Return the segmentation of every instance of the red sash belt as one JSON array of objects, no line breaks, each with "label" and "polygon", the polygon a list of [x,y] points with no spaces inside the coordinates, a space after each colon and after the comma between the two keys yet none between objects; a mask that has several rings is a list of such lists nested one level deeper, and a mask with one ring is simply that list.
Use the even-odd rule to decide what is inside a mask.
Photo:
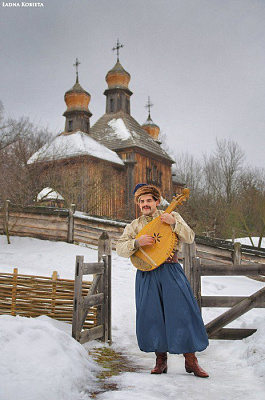
[{"label": "red sash belt", "polygon": [[164,263],[178,263],[178,251],[176,251],[173,255],[173,256],[168,257]]}]

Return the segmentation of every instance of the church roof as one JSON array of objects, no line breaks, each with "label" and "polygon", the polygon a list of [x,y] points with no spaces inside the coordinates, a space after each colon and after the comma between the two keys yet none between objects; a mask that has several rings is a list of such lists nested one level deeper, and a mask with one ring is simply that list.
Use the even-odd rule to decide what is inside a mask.
[{"label": "church roof", "polygon": [[172,163],[175,163],[172,159],[152,138],[132,116],[122,111],[115,113],[108,113],[103,115],[90,129],[90,133],[93,138],[110,149],[116,151],[121,150],[125,148],[136,147],[143,149],[155,156],[161,157]]},{"label": "church roof", "polygon": [[123,161],[120,158],[116,153],[103,145],[99,143],[87,134],[81,131],[77,131],[70,134],[69,133],[65,134],[65,133],[59,135],[49,144],[47,144],[40,148],[37,152],[32,155],[28,161],[28,164],[32,164],[36,162],[47,162],[55,160],[60,160],[69,158],[73,157],[86,156],[91,156],[114,163],[115,164],[124,165]]},{"label": "church roof", "polygon": [[72,92],[79,93],[84,93],[90,96],[90,94],[86,91],[83,89],[78,80],[77,80],[73,87],[66,92],[66,94],[69,93],[74,93]]},{"label": "church roof", "polygon": [[51,188],[47,187],[45,187],[37,196],[37,201],[48,200],[64,200],[64,199],[58,192]]}]

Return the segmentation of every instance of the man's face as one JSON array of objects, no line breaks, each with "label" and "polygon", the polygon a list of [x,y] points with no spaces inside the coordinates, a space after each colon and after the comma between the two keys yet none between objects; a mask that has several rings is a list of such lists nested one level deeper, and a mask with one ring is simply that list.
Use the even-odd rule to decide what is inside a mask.
[{"label": "man's face", "polygon": [[143,215],[150,216],[151,216],[157,211],[157,207],[159,203],[160,202],[153,199],[152,195],[146,194],[139,197],[138,204],[141,211]]}]

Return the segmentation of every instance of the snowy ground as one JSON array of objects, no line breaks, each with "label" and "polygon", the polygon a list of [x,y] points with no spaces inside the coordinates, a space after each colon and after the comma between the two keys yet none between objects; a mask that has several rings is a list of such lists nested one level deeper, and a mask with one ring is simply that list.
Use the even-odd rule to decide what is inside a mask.
[{"label": "snowy ground", "polygon": [[[114,251],[113,255],[112,292],[113,322],[112,320],[113,349],[121,351],[139,366],[139,372],[128,372],[109,379],[118,385],[119,390],[102,393],[96,397],[100,400],[136,400],[174,399],[183,400],[188,398],[194,400],[212,399],[217,400],[264,400],[265,380],[265,309],[252,310],[230,325],[235,327],[258,328],[257,332],[250,337],[241,341],[210,341],[210,346],[198,356],[200,362],[210,375],[209,379],[201,379],[185,372],[182,356],[170,355],[168,373],[160,376],[150,375],[150,370],[154,363],[154,355],[140,352],[137,346],[135,332],[134,279],[136,270],[128,260],[119,258]],[[95,377],[99,368],[87,353],[87,349],[100,345],[95,341],[82,346],[70,337],[71,325],[49,319],[45,316],[33,319],[0,315],[0,400],[83,400],[89,398],[89,392],[96,391],[99,386]],[[84,255],[86,262],[97,261],[97,253],[95,249],[57,242],[42,241],[30,238],[11,237],[11,245],[7,245],[5,237],[0,236],[0,272],[12,272],[14,267],[18,267],[19,273],[50,276],[53,270],[57,270],[61,278],[74,279],[75,255]],[[241,277],[204,277],[202,289],[204,295],[249,295],[263,287],[264,283]],[[202,314],[206,323],[225,309],[204,309]]]}]

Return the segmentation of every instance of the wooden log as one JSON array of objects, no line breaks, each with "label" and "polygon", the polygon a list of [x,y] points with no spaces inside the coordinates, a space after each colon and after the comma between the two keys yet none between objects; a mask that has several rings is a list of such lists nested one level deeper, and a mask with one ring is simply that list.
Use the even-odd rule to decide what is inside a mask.
[{"label": "wooden log", "polygon": [[198,304],[200,311],[201,309],[201,269],[200,258],[195,256],[193,270],[194,274],[193,283],[193,292]]},{"label": "wooden log", "polygon": [[[248,298],[245,296],[202,296],[202,307],[213,307],[228,308],[232,307],[241,301]],[[256,304],[256,308],[265,308],[265,300],[264,298],[257,306]]]},{"label": "wooden log", "polygon": [[218,264],[206,265],[202,265],[202,276],[223,276],[221,275],[230,276],[244,276],[248,275],[250,276],[261,275],[265,275],[265,264],[262,264],[255,263],[251,264],[245,265],[240,265],[226,266]]},{"label": "wooden log", "polygon": [[238,265],[242,264],[241,263],[242,256],[241,251],[241,244],[237,242],[233,244],[233,247],[234,249],[232,253],[232,258],[233,264]]},{"label": "wooden log", "polygon": [[17,288],[17,281],[18,269],[16,268],[14,268],[13,273],[12,291],[12,296],[11,311],[11,315],[14,316],[16,315],[16,306]]},{"label": "wooden log", "polygon": [[112,338],[111,337],[111,262],[112,242],[107,232],[103,232],[99,239],[98,246],[98,260],[103,259],[105,267],[104,282],[104,287],[103,285],[104,293],[104,298],[105,302],[104,309],[104,341],[107,342],[107,341],[111,342]]},{"label": "wooden log", "polygon": [[56,305],[55,301],[56,297],[56,293],[57,279],[58,275],[56,271],[54,271],[52,277],[52,282],[53,280],[52,285],[52,304],[51,313],[54,317],[55,313],[55,309]]},{"label": "wooden log", "polygon": [[86,275],[100,274],[104,274],[104,264],[103,262],[100,262],[96,263],[84,263],[83,270],[84,271],[83,274]]},{"label": "wooden log", "polygon": [[80,339],[80,343],[82,344],[88,341],[98,339],[102,337],[104,332],[104,328],[103,325],[100,325],[93,328],[81,332]]},{"label": "wooden log", "polygon": [[184,272],[191,285],[193,291],[193,260],[196,256],[196,247],[194,242],[191,244],[184,243],[182,247],[182,253],[184,261],[183,262],[183,266]]},{"label": "wooden log", "polygon": [[86,311],[87,311],[88,308],[94,306],[102,305],[104,301],[104,293],[99,293],[88,297],[82,298],[82,301],[81,299],[80,304],[83,310]]},{"label": "wooden log", "polygon": [[205,326],[209,337],[212,335],[219,331],[219,330],[245,313],[254,308],[260,303],[264,300],[265,292],[265,287],[264,287],[249,297],[243,300],[234,306],[229,310],[216,318]]},{"label": "wooden log", "polygon": [[74,239],[74,220],[75,204],[71,204],[71,205],[69,209],[68,222],[68,235],[67,239],[68,243],[73,243]]},{"label": "wooden log", "polygon": [[82,328],[79,324],[81,311],[80,308],[80,303],[82,290],[82,286],[83,268],[84,256],[76,256],[75,282],[74,296],[73,307],[73,315],[72,332],[72,336],[78,341],[80,338],[80,332]]},{"label": "wooden log", "polygon": [[102,275],[100,274],[99,274],[94,277],[93,282],[91,286],[87,295],[88,296],[94,295],[96,291],[100,280]]},{"label": "wooden log", "polygon": [[10,202],[10,207],[12,214],[16,215],[17,214],[21,214],[23,213],[28,214],[49,215],[64,216],[68,216],[68,209],[49,207],[39,206],[31,206],[19,207],[15,206],[11,203]]},{"label": "wooden log", "polygon": [[256,329],[247,329],[227,328],[223,328],[218,331],[218,332],[214,334],[209,337],[210,339],[227,340],[241,340],[247,337],[248,337],[257,331]]}]

